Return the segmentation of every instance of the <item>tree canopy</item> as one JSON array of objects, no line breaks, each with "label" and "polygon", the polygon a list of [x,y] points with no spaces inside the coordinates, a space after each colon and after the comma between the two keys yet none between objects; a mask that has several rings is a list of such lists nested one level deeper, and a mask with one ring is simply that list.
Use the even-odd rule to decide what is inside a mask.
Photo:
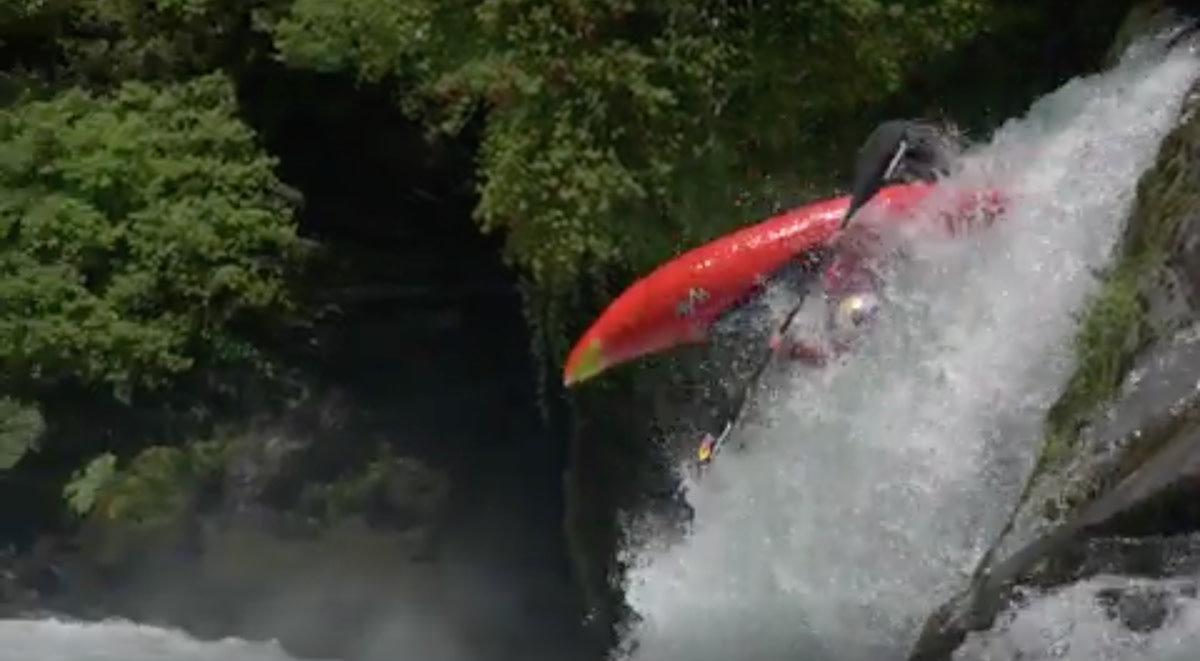
[{"label": "tree canopy", "polygon": [[559,293],[615,264],[643,270],[671,252],[746,219],[734,206],[739,193],[753,185],[747,174],[778,170],[796,186],[833,168],[823,126],[895,92],[907,73],[978,34],[1000,11],[984,0],[880,1],[873,0],[740,3],[636,3],[625,0],[491,0],[483,2],[297,0],[274,28],[275,42],[287,63],[324,70],[352,70],[368,82],[395,81],[400,102],[439,130],[454,133],[482,106],[487,110],[480,157],[478,221],[485,230],[504,230],[509,257],[542,289]]},{"label": "tree canopy", "polygon": [[9,392],[33,392],[66,379],[105,383],[119,389],[153,388],[202,361],[221,362],[250,359],[256,351],[231,329],[240,316],[285,314],[290,303],[284,275],[302,252],[280,184],[273,175],[273,161],[256,148],[251,132],[233,118],[230,83],[221,76],[209,76],[159,89],[131,81],[104,98],[73,89],[49,100],[19,103],[0,115],[0,228],[6,237],[0,257],[0,377]]},{"label": "tree canopy", "polygon": [[[397,102],[439,136],[479,128],[476,222],[484,231],[503,233],[506,258],[526,277],[530,318],[553,357],[563,354],[570,340],[570,317],[595,311],[586,303],[571,304],[589,286],[598,287],[600,299],[612,291],[604,277],[644,272],[666,257],[800,199],[829,191],[846,173],[854,149],[885,108],[934,65],[944,68],[957,52],[994,34],[1027,32],[1052,20],[1037,6],[988,0],[806,0],[799,2],[632,2],[628,0],[492,0],[476,1],[297,0],[278,14],[270,33],[282,59],[291,65],[322,71],[351,71],[363,81],[392,86]],[[905,112],[940,115],[936,83]],[[976,79],[968,90],[956,80],[951,87],[958,98],[981,92],[986,83]],[[1008,62],[982,60],[976,71],[1008,69]]]},{"label": "tree canopy", "polygon": [[117,399],[134,400],[139,392],[166,387],[185,373],[223,368],[267,369],[266,355],[243,331],[254,322],[286,318],[294,309],[287,279],[305,255],[283,187],[273,174],[274,160],[260,150],[250,129],[236,119],[232,86],[225,76],[215,73],[178,84],[153,86],[131,80],[103,95],[72,88],[44,100],[29,97],[0,112],[0,272],[0,391],[32,400],[64,384],[108,388]]},{"label": "tree canopy", "polygon": [[[265,78],[298,75],[351,77],[364,88],[387,90],[393,103],[426,131],[425,144],[470,150],[473,219],[480,230],[502,236],[507,260],[524,281],[530,320],[558,358],[573,326],[576,301],[677,252],[781,205],[835,187],[864,132],[903,97],[905,113],[938,113],[940,93],[967,99],[988,86],[980,65],[947,66],[980,55],[977,45],[1004,32],[1009,47],[1035,35],[1083,34],[1129,3],[1115,0],[1070,11],[1036,2],[987,0],[832,0],[640,3],[624,0],[21,0],[0,5],[0,245],[0,466],[12,466],[61,422],[47,414],[47,402],[79,393],[132,409],[186,383],[197,400],[230,392],[221,374],[233,371],[270,379],[281,367],[272,358],[274,329],[301,326],[312,312],[302,303],[313,286],[298,277],[310,260],[281,165],[245,92]],[[319,106],[326,113],[344,112],[344,105],[297,91],[270,103]],[[74,469],[112,449],[110,440],[96,439]],[[1026,53],[1030,62],[1049,61],[1035,45]],[[429,217],[385,222],[437,223]]]}]

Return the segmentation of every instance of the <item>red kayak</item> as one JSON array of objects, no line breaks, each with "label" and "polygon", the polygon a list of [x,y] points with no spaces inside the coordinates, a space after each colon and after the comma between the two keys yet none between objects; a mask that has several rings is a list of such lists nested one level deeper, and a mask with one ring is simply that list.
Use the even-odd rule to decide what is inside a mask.
[{"label": "red kayak", "polygon": [[[727,310],[763,284],[766,278],[806,251],[827,244],[834,237],[850,199],[847,195],[795,208],[754,225],[743,228],[681,254],[632,284],[608,306],[570,351],[564,370],[564,385],[571,386],[591,378],[613,366],[689,342],[704,342],[713,323]],[[892,185],[880,191],[862,211],[855,223],[902,223],[930,216],[917,213],[919,205],[935,187],[924,183]],[[946,207],[954,212],[938,214],[949,232],[958,233],[962,219],[973,217],[981,210],[985,218],[993,218],[1002,208],[1001,198],[994,190],[956,193]]]}]

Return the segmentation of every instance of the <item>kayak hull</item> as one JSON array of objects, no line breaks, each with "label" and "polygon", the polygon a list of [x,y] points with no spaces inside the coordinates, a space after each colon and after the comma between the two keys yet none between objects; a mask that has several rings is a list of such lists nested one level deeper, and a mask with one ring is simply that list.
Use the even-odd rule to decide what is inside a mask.
[{"label": "kayak hull", "polygon": [[[638,280],[616,297],[580,338],[567,356],[563,376],[565,386],[579,384],[618,364],[684,344],[705,341],[712,326],[731,306],[742,300],[756,288],[762,287],[770,276],[807,251],[826,245],[835,235],[850,201],[847,195],[798,207],[738,230],[678,255]],[[916,211],[934,189],[932,184],[918,183],[885,187],[859,214],[856,223],[905,223],[924,216]],[[958,219],[980,210],[996,212],[1002,201],[992,190],[958,195],[946,208],[954,210],[951,215],[941,214],[950,232],[958,232]]]}]

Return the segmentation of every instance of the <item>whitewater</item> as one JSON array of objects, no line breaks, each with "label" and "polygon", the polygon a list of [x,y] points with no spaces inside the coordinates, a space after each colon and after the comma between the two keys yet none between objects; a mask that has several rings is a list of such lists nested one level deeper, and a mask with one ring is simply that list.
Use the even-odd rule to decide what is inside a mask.
[{"label": "whitewater", "polygon": [[198,641],[182,632],[121,621],[90,623],[72,622],[50,619],[30,620],[0,620],[0,661],[290,661],[290,657],[274,643],[252,643],[233,639],[213,642]]},{"label": "whitewater", "polygon": [[[1150,44],[1139,44],[1108,72],[1070,81],[968,152],[964,169],[947,188],[993,186],[1010,194],[1013,201],[1002,221],[966,239],[940,240],[933,234],[904,237],[910,258],[897,267],[888,296],[891,307],[853,357],[822,371],[794,370],[774,385],[754,421],[740,432],[747,449],[724,454],[702,478],[686,478],[687,499],[694,510],[693,526],[685,540],[643,543],[629,550],[628,601],[639,617],[627,641],[629,661],[738,661],[903,659],[926,616],[956,590],[1000,531],[1036,458],[1043,416],[1071,373],[1076,317],[1098,285],[1095,271],[1109,263],[1142,173],[1151,165],[1198,70],[1196,55],[1181,49],[1164,58]],[[1103,618],[1085,619],[1097,640],[1117,640],[1119,631],[1101,631]],[[1045,607],[1027,617],[1069,617],[1072,609]],[[979,658],[1016,660],[995,643]]]}]

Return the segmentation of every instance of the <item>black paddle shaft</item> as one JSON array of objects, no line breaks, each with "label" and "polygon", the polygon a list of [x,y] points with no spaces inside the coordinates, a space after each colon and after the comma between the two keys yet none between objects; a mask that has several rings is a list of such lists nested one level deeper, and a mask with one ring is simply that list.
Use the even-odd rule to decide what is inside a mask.
[{"label": "black paddle shaft", "polygon": [[[766,370],[772,363],[776,353],[776,346],[769,346],[752,372],[742,384],[734,398],[724,407],[718,419],[724,421],[718,434],[705,433],[698,452],[700,464],[705,465],[712,461],[727,441],[745,413],[751,397]],[[799,294],[799,300],[788,312],[776,330],[775,337],[781,338],[787,334],[792,324],[802,308],[812,287],[813,280],[832,256],[832,251],[825,249],[817,249],[803,256],[802,266],[808,277],[803,290]]]},{"label": "black paddle shaft", "polygon": [[[719,435],[706,434],[701,444],[700,461],[705,464],[712,461],[728,439],[732,431],[744,414],[752,393],[760,381],[763,374],[772,362],[775,355],[775,347],[770,347],[755,369],[742,385],[736,396],[722,413],[721,417],[725,422]],[[787,332],[803,304],[803,300],[792,308],[779,328],[777,333],[781,336]]]}]

